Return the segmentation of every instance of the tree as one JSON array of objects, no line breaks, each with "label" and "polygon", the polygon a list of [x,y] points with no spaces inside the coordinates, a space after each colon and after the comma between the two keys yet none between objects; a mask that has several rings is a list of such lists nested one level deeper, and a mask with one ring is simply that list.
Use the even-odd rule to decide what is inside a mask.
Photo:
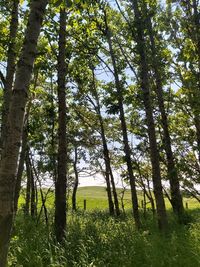
[{"label": "tree", "polygon": [[57,241],[60,242],[62,241],[65,235],[66,221],[66,192],[67,182],[66,178],[67,166],[67,149],[66,126],[66,21],[66,12],[65,8],[60,8],[60,18],[59,41],[58,66],[58,157],[57,162],[58,160],[57,173],[57,178],[55,182],[55,230]]},{"label": "tree", "polygon": [[0,264],[2,267],[6,266],[7,256],[10,234],[12,228],[14,209],[13,205],[14,203],[14,192],[15,188],[17,164],[22,133],[23,126],[23,122],[27,100],[28,89],[31,77],[33,65],[36,55],[37,42],[39,35],[45,11],[48,1],[46,0],[37,0],[31,2],[30,13],[29,17],[22,51],[17,66],[16,76],[11,99],[5,137],[4,147],[2,151],[2,158],[0,164],[0,230],[1,228],[0,237]]},{"label": "tree", "polygon": [[117,92],[118,98],[117,98],[119,109],[121,127],[123,139],[125,158],[127,166],[130,183],[131,189],[132,202],[133,214],[135,222],[137,228],[140,228],[140,221],[138,207],[137,193],[136,190],[135,178],[133,173],[130,148],[128,140],[127,128],[123,104],[123,88],[122,83],[120,80],[117,65],[115,53],[113,47],[112,38],[111,40],[112,34],[111,30],[109,27],[107,13],[106,9],[104,9],[104,13],[105,29],[104,33],[108,43],[109,51],[113,68],[113,74],[115,81],[115,85]]},{"label": "tree", "polygon": [[12,4],[12,8],[10,25],[9,42],[7,54],[7,59],[6,76],[4,84],[3,104],[2,113],[1,134],[1,149],[3,149],[6,130],[7,120],[8,115],[9,111],[9,106],[12,94],[12,89],[15,71],[16,63],[16,55],[17,51],[16,46],[16,42],[18,26],[18,18],[19,0],[14,0]]},{"label": "tree", "polygon": [[[152,67],[154,74],[155,83],[155,87],[158,103],[159,109],[161,116],[161,122],[163,130],[163,138],[164,146],[166,154],[168,178],[170,182],[171,197],[171,201],[174,212],[178,215],[180,220],[183,214],[183,205],[182,198],[180,190],[180,186],[176,167],[172,150],[170,133],[169,132],[169,126],[168,119],[164,103],[163,83],[161,73],[162,68],[159,63],[159,57],[157,52],[160,49],[156,45],[155,31],[153,31],[152,23],[150,15],[150,11],[147,11],[147,6],[144,2],[144,11],[146,19],[147,28],[150,41],[150,45],[152,62]],[[155,8],[155,4],[154,6],[151,8]]]},{"label": "tree", "polygon": [[131,0],[132,7],[134,11],[135,17],[135,23],[136,33],[135,40],[137,44],[137,49],[140,59],[139,58],[140,70],[140,84],[143,94],[143,98],[146,116],[146,120],[148,128],[148,132],[150,145],[150,151],[152,167],[153,177],[154,191],[157,209],[158,221],[159,228],[164,231],[167,227],[167,218],[165,204],[162,190],[161,177],[159,158],[159,155],[156,138],[155,125],[153,115],[152,102],[150,92],[150,88],[148,70],[148,64],[147,60],[145,43],[144,36],[144,30],[142,22],[141,13],[139,9],[138,2],[137,0]]}]

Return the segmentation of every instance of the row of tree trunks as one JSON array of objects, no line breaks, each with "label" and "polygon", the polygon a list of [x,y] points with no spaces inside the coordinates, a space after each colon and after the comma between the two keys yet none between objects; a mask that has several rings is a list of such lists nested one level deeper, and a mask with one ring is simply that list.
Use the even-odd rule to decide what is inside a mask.
[{"label": "row of tree trunks", "polygon": [[152,103],[151,102],[150,88],[148,74],[148,66],[147,62],[145,44],[143,28],[141,16],[139,9],[137,0],[131,0],[132,5],[135,16],[136,36],[137,47],[138,53],[140,57],[139,62],[140,60],[140,73],[141,87],[143,94],[143,99],[146,115],[146,120],[148,128],[148,133],[150,144],[150,155],[152,167],[152,174],[154,190],[156,205],[157,206],[158,224],[160,230],[165,231],[168,225],[165,204],[162,189],[161,176],[159,158],[159,154],[157,146],[155,126],[153,115]]},{"label": "row of tree trunks", "polygon": [[164,104],[163,92],[163,88],[161,76],[159,69],[159,60],[157,57],[155,40],[152,25],[151,19],[147,11],[146,2],[145,5],[145,9],[148,33],[150,38],[150,42],[152,54],[152,65],[154,73],[156,88],[156,93],[158,101],[158,104],[161,116],[161,120],[163,131],[163,138],[167,161],[167,168],[168,178],[170,182],[171,197],[171,201],[174,212],[178,215],[179,219],[181,220],[183,213],[183,203],[181,194],[180,189],[179,181],[177,171],[177,169],[175,165],[174,158],[171,145],[171,141],[168,124],[168,120]]},{"label": "row of tree trunks", "polygon": [[122,132],[124,148],[125,158],[126,161],[129,178],[131,190],[133,214],[135,222],[136,228],[140,228],[141,224],[140,219],[138,205],[138,201],[136,189],[136,183],[135,178],[133,172],[131,156],[131,152],[128,140],[128,136],[126,122],[124,111],[123,102],[123,90],[119,77],[115,55],[111,38],[111,34],[107,21],[107,16],[105,11],[106,37],[108,43],[109,49],[109,50],[113,67],[113,72],[115,81],[115,85],[117,90],[118,98],[118,102],[120,115],[120,119]]},{"label": "row of tree trunks", "polygon": [[27,180],[26,197],[25,207],[24,211],[26,215],[32,214],[31,215],[32,217],[36,217],[37,213],[36,202],[36,182],[34,176],[32,164],[30,158],[29,151],[27,151],[25,160],[26,168]]},{"label": "row of tree trunks", "polygon": [[[104,160],[106,168],[106,178],[109,188],[109,195],[108,193],[109,204],[112,203],[112,206],[108,208],[112,208],[111,212],[116,214],[118,216],[120,215],[120,211],[119,206],[117,193],[115,183],[113,174],[111,164],[110,156],[105,133],[105,129],[103,119],[101,112],[99,97],[96,86],[94,70],[92,70],[93,74],[93,92],[96,102],[96,110],[98,117],[100,125],[101,133],[101,137],[103,146],[103,150]],[[112,195],[113,195],[114,203],[113,205]],[[107,194],[108,192],[108,186],[107,188]],[[111,188],[112,186],[112,190],[111,192]]]},{"label": "row of tree trunks", "polygon": [[37,43],[44,15],[48,0],[37,0],[31,1],[30,12],[27,27],[25,34],[25,38],[20,58],[17,65],[16,76],[10,102],[9,111],[5,136],[3,142],[4,145],[2,151],[2,155],[0,165],[0,266],[5,267],[7,264],[7,255],[14,214],[14,194],[15,188],[17,167],[19,152],[24,120],[25,108],[28,97],[28,91],[34,62],[36,54]]}]

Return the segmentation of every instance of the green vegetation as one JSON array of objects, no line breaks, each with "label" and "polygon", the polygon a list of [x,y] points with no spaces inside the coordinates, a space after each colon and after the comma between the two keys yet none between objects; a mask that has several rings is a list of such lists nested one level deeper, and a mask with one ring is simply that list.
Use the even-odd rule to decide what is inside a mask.
[{"label": "green vegetation", "polygon": [[149,211],[146,219],[142,218],[143,223],[143,227],[140,231],[136,231],[131,214],[117,219],[109,216],[106,212],[101,211],[69,213],[68,217],[67,232],[66,239],[62,247],[55,243],[52,224],[48,228],[40,222],[38,225],[30,217],[26,217],[21,213],[17,216],[9,254],[9,266],[24,267],[64,267],[83,266],[81,267],[95,266],[99,267],[104,266],[121,266],[128,267],[136,266],[141,267],[145,266],[160,267],[177,267],[196,267],[200,266],[200,222],[199,220],[200,210],[196,209],[188,212],[188,224],[180,226],[176,223],[172,214],[168,212],[170,220],[170,228],[167,234],[163,236],[157,229],[156,222]]},{"label": "green vegetation", "polygon": [[[0,267],[15,266],[73,266],[193,266],[200,266],[199,255],[200,149],[200,0],[175,1],[171,0],[22,0],[6,1],[2,0],[0,6],[0,28],[1,32],[0,45]],[[78,188],[82,179],[86,178],[89,185],[92,177],[104,178],[106,188],[94,187]],[[124,185],[129,185],[130,190],[117,189],[117,179]],[[53,185],[48,189],[44,187],[48,184]]]},{"label": "green vegetation", "polygon": [[[188,208],[185,219],[186,225],[181,225],[177,223],[170,209],[168,213],[170,227],[166,235],[160,233],[157,227],[156,218],[153,218],[152,212],[148,209],[145,218],[141,208],[140,211],[143,225],[140,231],[136,230],[130,210],[131,206],[130,199],[130,191],[127,190],[124,198],[127,203],[127,213],[119,218],[111,217],[107,211],[108,207],[106,192],[105,187],[81,187],[78,191],[77,203],[79,208],[77,212],[68,211],[67,233],[64,241],[64,245],[58,245],[55,241],[53,223],[53,193],[50,193],[46,203],[48,208],[49,216],[49,225],[47,226],[42,216],[39,223],[32,218],[23,214],[22,209],[19,210],[12,236],[11,245],[9,255],[9,266],[22,267],[66,267],[80,266],[83,267],[94,266],[98,267],[105,266],[144,267],[142,266],[162,267],[189,267],[200,266],[200,209],[196,200],[189,198],[184,198],[184,203],[188,202]],[[87,199],[87,211],[83,212],[83,200]],[[21,196],[21,205],[24,197]],[[118,194],[122,191],[118,188]],[[140,193],[139,200],[142,200]],[[167,208],[171,207],[167,204]]]},{"label": "green vegetation", "polygon": [[[86,209],[90,211],[93,210],[99,209],[100,210],[106,210],[108,207],[108,203],[106,189],[105,187],[97,186],[89,186],[87,187],[81,187],[78,189],[77,196],[77,205],[78,209],[83,209],[84,205],[84,198],[86,201]],[[191,197],[186,198],[184,196],[183,201],[185,208],[187,203],[189,209],[192,209],[199,208],[200,206],[199,202],[195,199]],[[125,209],[131,209],[131,191],[127,188],[124,195],[124,203]],[[48,195],[46,203],[47,208],[53,208],[54,204],[54,193],[50,192]],[[19,204],[20,208],[25,202],[25,198],[23,194],[20,197]],[[138,198],[140,206],[141,208],[141,203],[143,198],[141,192],[138,192]],[[123,189],[118,188],[117,191],[119,198],[120,206],[121,204],[120,200],[121,194]],[[171,207],[169,201],[165,198],[166,206],[169,210]],[[150,208],[150,204],[148,201],[147,206],[147,208]],[[41,206],[41,202],[39,197],[40,206]],[[69,205],[71,205],[71,201],[69,201]],[[71,196],[70,194],[69,199]]]}]

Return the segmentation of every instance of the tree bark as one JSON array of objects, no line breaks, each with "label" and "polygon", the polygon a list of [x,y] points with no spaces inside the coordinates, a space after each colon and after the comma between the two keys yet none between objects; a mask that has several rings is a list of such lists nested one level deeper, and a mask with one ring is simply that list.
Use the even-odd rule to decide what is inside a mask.
[{"label": "tree bark", "polygon": [[16,178],[17,164],[18,160],[20,143],[22,135],[23,123],[27,98],[28,89],[30,82],[34,61],[36,56],[37,43],[44,15],[48,0],[36,0],[31,2],[30,12],[23,47],[17,67],[16,76],[10,104],[6,130],[4,146],[2,152],[2,158],[0,164],[0,241],[0,267],[6,267],[7,255],[14,212],[14,193]]},{"label": "tree bark", "polygon": [[66,134],[66,13],[65,9],[61,8],[60,11],[60,20],[59,39],[59,43],[58,66],[58,161],[57,172],[58,170],[57,179],[55,185],[55,228],[56,238],[58,242],[62,242],[65,236],[66,224],[66,192],[67,182],[66,175],[67,169],[66,170],[67,159],[67,151],[66,147],[67,143]]},{"label": "tree bark", "polygon": [[155,127],[150,92],[149,87],[148,69],[148,65],[146,55],[144,35],[142,22],[137,0],[131,0],[131,1],[135,15],[136,31],[136,37],[137,47],[138,53],[140,57],[140,70],[141,86],[143,94],[143,100],[145,108],[146,118],[148,129],[148,133],[150,144],[150,153],[152,168],[152,174],[154,189],[155,198],[156,202],[158,219],[158,225],[160,230],[165,231],[167,227],[167,218],[165,204],[162,190],[161,177],[159,159],[159,154],[157,146]]},{"label": "tree bark", "polygon": [[1,130],[1,139],[0,141],[1,149],[3,149],[5,138],[7,124],[7,120],[9,111],[9,106],[12,94],[12,89],[13,83],[16,64],[16,41],[18,26],[18,18],[19,0],[14,0],[13,3],[11,15],[10,28],[10,32],[8,49],[7,56],[7,65],[6,72],[5,85],[3,97],[2,119]]},{"label": "tree bark", "polygon": [[181,221],[181,219],[184,211],[182,198],[180,190],[180,186],[178,176],[177,169],[175,165],[173,151],[172,153],[171,141],[168,124],[168,120],[167,115],[164,104],[163,92],[163,88],[161,76],[159,69],[159,61],[157,57],[157,54],[155,40],[152,25],[151,19],[147,13],[147,8],[145,2],[145,10],[147,21],[147,25],[148,33],[150,38],[150,42],[152,55],[151,54],[152,61],[152,65],[154,73],[156,88],[156,93],[158,101],[158,104],[161,115],[161,122],[163,130],[163,136],[164,148],[166,153],[167,163],[167,171],[169,182],[170,180],[171,200],[173,210],[178,216]]}]

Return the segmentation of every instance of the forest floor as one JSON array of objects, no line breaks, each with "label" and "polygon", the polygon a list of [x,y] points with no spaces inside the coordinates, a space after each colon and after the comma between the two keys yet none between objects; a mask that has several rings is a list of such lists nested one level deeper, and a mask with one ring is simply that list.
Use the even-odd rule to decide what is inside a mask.
[{"label": "forest floor", "polygon": [[[13,231],[9,255],[9,267],[71,267],[75,266],[80,267],[166,267],[200,267],[200,209],[197,204],[193,199],[184,199],[184,203],[188,202],[188,209],[185,216],[185,224],[181,225],[177,223],[176,219],[169,208],[168,210],[169,228],[166,234],[161,234],[158,229],[156,220],[149,208],[145,216],[141,208],[142,229],[138,232],[135,228],[131,212],[127,207],[126,215],[121,216],[120,218],[110,217],[106,209],[107,207],[106,192],[104,188],[92,187],[94,188],[79,188],[78,201],[79,208],[77,212],[68,211],[68,219],[65,244],[59,245],[55,243],[53,232],[53,209],[48,208],[49,222],[47,226],[43,215],[39,222],[35,219],[24,215],[21,208],[18,213]],[[87,210],[83,211],[82,203],[85,198],[87,201]],[[51,198],[46,203],[51,206]],[[128,202],[130,192],[126,195]]]}]

